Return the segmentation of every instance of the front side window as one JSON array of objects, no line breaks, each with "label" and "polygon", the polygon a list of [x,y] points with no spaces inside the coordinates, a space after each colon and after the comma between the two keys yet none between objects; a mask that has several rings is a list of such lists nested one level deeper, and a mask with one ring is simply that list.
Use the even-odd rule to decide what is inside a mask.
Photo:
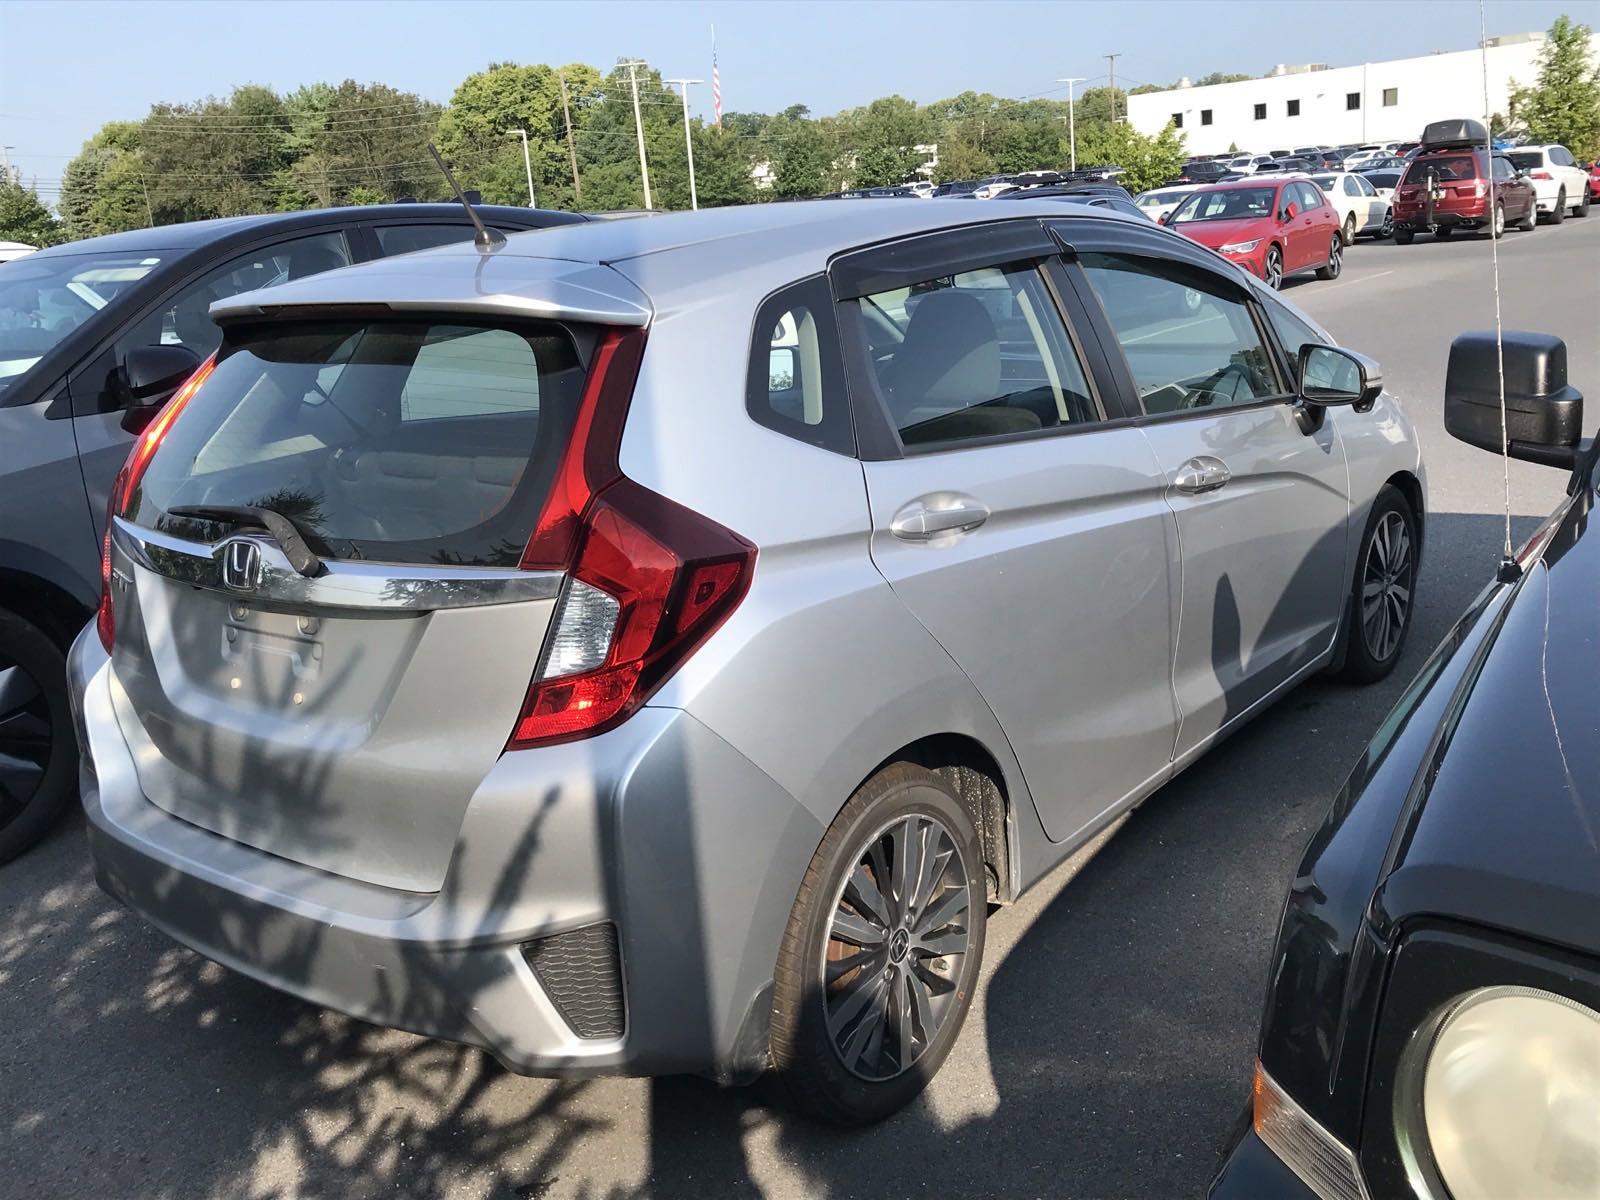
[{"label": "front side window", "polygon": [[135,251],[119,253],[57,254],[31,255],[0,265],[0,398],[41,358],[66,337],[117,299],[118,295],[161,265],[162,254]]},{"label": "front side window", "polygon": [[271,509],[294,523],[321,557],[401,563],[515,567],[542,509],[573,424],[585,376],[570,335],[558,326],[492,327],[424,317],[404,320],[335,320],[264,325],[231,331],[214,370],[168,431],[130,502],[128,517],[138,524],[196,540],[213,541],[228,528],[200,515],[172,511],[189,506],[246,506]]},{"label": "front side window", "polygon": [[1040,272],[1031,262],[973,270],[861,297],[859,310],[873,365],[874,382],[904,445],[909,447],[963,441],[1091,422],[1099,418],[1082,366]]},{"label": "front side window", "polygon": [[218,267],[166,300],[156,312],[146,315],[118,340],[116,350],[119,361],[132,348],[149,345],[183,345],[202,359],[218,348],[222,333],[208,316],[211,303],[251,290],[303,278],[350,264],[351,258],[343,233],[334,232],[293,239],[245,253]]},{"label": "front side window", "polygon": [[1346,176],[1343,180],[1343,190],[1345,195],[1354,197],[1358,197],[1364,194],[1356,176]]},{"label": "front side window", "polygon": [[1285,353],[1291,378],[1297,373],[1300,348],[1307,343],[1320,344],[1331,344],[1331,340],[1291,308],[1274,293],[1265,289],[1258,289],[1258,299]]},{"label": "front side window", "polygon": [[1515,178],[1516,173],[1509,160],[1496,156],[1493,161],[1493,168],[1494,178],[1498,180],[1509,180]]},{"label": "front side window", "polygon": [[787,287],[767,299],[757,313],[747,380],[747,412],[760,424],[792,438],[839,453],[854,454],[854,434],[847,403],[831,293],[825,279],[819,276]]},{"label": "front side window", "polygon": [[1145,413],[1155,415],[1246,405],[1282,394],[1271,359],[1247,304],[1222,282],[1159,259],[1090,253],[1082,255],[1081,264],[1122,348]]}]

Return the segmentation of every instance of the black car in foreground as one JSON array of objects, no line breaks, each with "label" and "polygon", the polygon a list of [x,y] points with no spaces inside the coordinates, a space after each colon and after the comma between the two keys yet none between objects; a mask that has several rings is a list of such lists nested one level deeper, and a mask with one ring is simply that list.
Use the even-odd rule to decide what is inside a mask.
[{"label": "black car in foreground", "polygon": [[[1432,656],[1381,727],[1311,842],[1289,892],[1271,965],[1252,1099],[1212,1188],[1212,1200],[1400,1200],[1575,1200],[1600,1196],[1600,534],[1590,529],[1600,475],[1595,439],[1581,440],[1582,396],[1566,383],[1566,346],[1545,334],[1505,335],[1506,431],[1512,456],[1572,471],[1568,498],[1485,590]],[[1463,334],[1451,348],[1444,417],[1453,436],[1498,453],[1502,440],[1494,334]]]}]

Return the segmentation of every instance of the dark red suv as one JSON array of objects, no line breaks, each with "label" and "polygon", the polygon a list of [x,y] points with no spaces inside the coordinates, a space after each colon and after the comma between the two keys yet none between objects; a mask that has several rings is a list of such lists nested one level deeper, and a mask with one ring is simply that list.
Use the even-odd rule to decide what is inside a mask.
[{"label": "dark red suv", "polygon": [[1482,145],[1426,146],[1409,164],[1393,196],[1394,240],[1401,245],[1410,243],[1418,232],[1432,231],[1437,238],[1448,238],[1458,228],[1487,229],[1498,237],[1509,223],[1524,231],[1534,229],[1537,215],[1534,187],[1503,154],[1488,152]]}]

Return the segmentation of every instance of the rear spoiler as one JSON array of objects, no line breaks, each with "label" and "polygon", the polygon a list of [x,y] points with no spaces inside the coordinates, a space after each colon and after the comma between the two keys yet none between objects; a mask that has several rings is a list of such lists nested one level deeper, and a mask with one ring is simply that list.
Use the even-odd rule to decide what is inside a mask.
[{"label": "rear spoiler", "polygon": [[646,327],[654,314],[648,296],[618,271],[599,263],[506,254],[482,257],[468,245],[379,260],[233,296],[210,305],[211,320],[222,326],[243,322],[329,316],[366,317],[410,313],[457,313],[470,316],[568,321],[630,327]]}]

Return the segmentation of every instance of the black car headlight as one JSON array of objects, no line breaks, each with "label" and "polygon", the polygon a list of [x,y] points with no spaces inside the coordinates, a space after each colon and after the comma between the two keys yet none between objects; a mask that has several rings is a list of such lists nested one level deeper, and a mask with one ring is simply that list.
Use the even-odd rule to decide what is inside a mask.
[{"label": "black car headlight", "polygon": [[1536,987],[1491,985],[1462,994],[1441,1013],[1431,1033],[1414,1039],[1401,1061],[1399,1094],[1402,1152],[1415,1163],[1416,1148],[1404,1134],[1423,1134],[1432,1163],[1454,1200],[1591,1200],[1600,1195],[1600,1014],[1579,1002]]}]

